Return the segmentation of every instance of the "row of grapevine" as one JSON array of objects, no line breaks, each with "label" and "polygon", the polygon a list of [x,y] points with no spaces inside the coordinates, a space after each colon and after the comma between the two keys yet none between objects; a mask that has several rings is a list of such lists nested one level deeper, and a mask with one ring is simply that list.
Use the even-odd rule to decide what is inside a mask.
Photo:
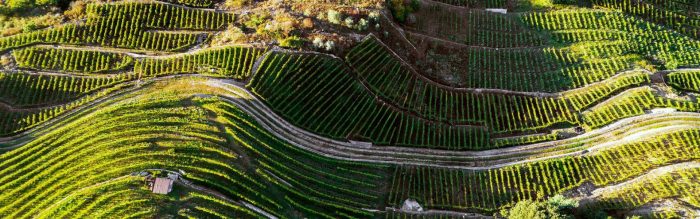
[{"label": "row of grapevine", "polygon": [[474,216],[473,217],[465,216],[468,214],[463,214],[448,212],[433,212],[429,213],[423,212],[413,212],[405,211],[391,210],[387,210],[384,214],[384,219],[469,219],[473,218],[475,219],[480,217]]},{"label": "row of grapevine", "polygon": [[441,84],[453,87],[470,88],[482,88],[501,89],[515,91],[532,91],[557,92],[566,88],[571,82],[561,69],[576,62],[558,58],[562,50],[550,49],[500,49],[465,47],[453,47],[440,43],[426,45],[429,51],[424,62],[418,62],[417,66],[425,76]]},{"label": "row of grapevine", "polygon": [[[334,212],[334,217],[351,218],[368,218],[375,214],[361,209],[375,209],[384,195],[382,186],[388,173],[388,166],[336,160],[309,152],[285,142],[266,131],[251,118],[235,106],[216,98],[191,98],[195,94],[215,94],[192,83],[191,79],[155,83],[128,97],[117,98],[110,104],[64,125],[19,148],[0,155],[0,216],[14,218],[36,215],[76,191],[122,176],[148,169],[164,169],[182,172],[185,179],[223,195],[239,203],[245,202],[276,217],[282,218],[298,216],[313,218],[328,218],[325,212]],[[258,215],[248,210],[232,207],[235,203],[200,195],[194,198],[217,202],[204,205],[186,205],[197,208],[180,214],[230,214],[232,208]],[[181,106],[184,101],[191,102],[189,106]],[[74,204],[83,201],[78,198]],[[119,203],[128,205],[137,203]]]},{"label": "row of grapevine", "polygon": [[182,73],[197,73],[228,77],[238,79],[244,79],[250,77],[253,65],[257,59],[265,53],[266,49],[261,49],[245,47],[225,47],[223,48],[212,49],[195,53],[165,59],[155,58],[149,58],[137,61],[134,68],[135,73],[145,77],[163,75]]},{"label": "row of grapevine", "polygon": [[509,4],[513,4],[511,0],[485,0],[487,1],[479,0],[435,0],[435,1],[444,3],[457,6],[472,8],[505,8],[509,6]]},{"label": "row of grapevine", "polygon": [[694,71],[682,71],[680,72],[672,72],[666,76],[667,83],[679,89],[691,91],[700,93],[700,72]]},{"label": "row of grapevine", "polygon": [[[215,147],[209,142],[198,142],[186,139],[193,136],[202,137],[207,136],[213,140],[220,139],[217,135],[202,133],[200,128],[206,127],[204,121],[196,121],[193,117],[203,118],[203,112],[183,109],[163,108],[154,110],[145,110],[137,115],[130,114],[105,117],[104,115],[91,123],[86,123],[79,127],[75,127],[69,132],[64,132],[62,136],[56,134],[45,136],[51,143],[52,153],[47,152],[40,142],[31,142],[26,150],[14,150],[9,153],[15,156],[3,156],[0,160],[3,167],[2,188],[4,192],[0,197],[3,204],[0,208],[0,215],[8,217],[20,217],[24,215],[33,215],[71,192],[103,181],[149,168],[181,169],[195,177],[202,177],[221,180],[222,176],[236,177],[235,168],[213,160],[226,158],[227,153]],[[170,125],[159,125],[141,126],[128,120],[140,117]],[[177,137],[162,141],[157,144],[148,142],[159,138],[150,133],[175,133],[179,133]],[[174,147],[178,150],[159,150],[158,147]],[[237,185],[229,182],[228,187],[233,191]],[[45,178],[39,183],[30,183],[37,178]],[[246,186],[256,186],[256,183],[248,182]],[[203,147],[210,150],[195,150]],[[195,155],[192,159],[187,154]],[[50,167],[40,168],[45,165]]]},{"label": "row of grapevine", "polygon": [[15,50],[12,53],[19,67],[30,69],[90,74],[95,73],[105,73],[122,70],[133,64],[134,60],[131,56],[120,54],[96,51],[35,47],[25,49]]},{"label": "row of grapevine", "polygon": [[562,94],[571,104],[574,110],[579,111],[583,110],[591,106],[597,102],[609,96],[615,92],[634,86],[638,86],[650,82],[649,75],[641,71],[636,71],[618,75],[610,80],[603,81],[603,82],[580,89],[563,92]]},{"label": "row of grapevine", "polygon": [[0,51],[36,44],[63,44],[92,45],[154,51],[178,51],[192,46],[198,42],[198,38],[203,37],[202,33],[190,32],[156,31],[160,30],[219,30],[232,23],[235,17],[233,14],[187,8],[160,3],[126,2],[128,3],[115,3],[89,4],[87,8],[88,20],[85,24],[69,24],[57,27],[8,37],[0,38]]},{"label": "row of grapevine", "polygon": [[[632,178],[653,169],[667,164],[700,158],[700,130],[690,129],[677,131],[650,137],[645,139],[577,157],[570,157],[539,161],[496,169],[480,171],[458,170],[443,168],[401,166],[394,174],[387,204],[398,209],[404,200],[410,198],[416,200],[425,208],[438,210],[453,210],[458,211],[475,210],[493,212],[504,206],[511,205],[520,200],[545,198],[576,187],[585,182],[591,182],[597,187],[621,182]],[[650,157],[654,157],[654,161],[646,161]]]},{"label": "row of grapevine", "polygon": [[78,107],[94,101],[100,98],[113,93],[121,89],[124,89],[128,85],[117,85],[110,88],[104,89],[96,93],[90,94],[66,104],[49,107],[33,109],[17,109],[15,110],[0,108],[0,136],[9,136],[34,127],[47,121],[63,114]]},{"label": "row of grapevine", "polygon": [[[88,217],[95,218],[116,217],[135,214],[142,215],[153,215],[156,211],[152,206],[156,205],[157,197],[148,191],[143,184],[143,177],[131,176],[126,176],[113,179],[97,185],[72,193],[63,200],[40,213],[36,218],[58,218],[71,216],[74,217]],[[121,205],[124,203],[132,204],[128,206]],[[95,210],[102,208],[102,211]]]},{"label": "row of grapevine", "polygon": [[657,200],[669,198],[676,198],[684,201],[694,206],[700,206],[700,198],[696,189],[700,187],[700,168],[682,168],[684,169],[669,172],[658,176],[651,176],[624,186],[618,190],[613,191],[601,195],[597,204],[605,209],[632,209],[640,207],[643,205]]},{"label": "row of grapevine", "polygon": [[562,72],[570,82],[568,88],[577,88],[584,87],[588,85],[608,79],[623,70],[631,68],[630,63],[639,59],[634,55],[628,55],[626,56],[616,57],[605,59],[597,59],[568,67],[562,68]]},{"label": "row of grapevine", "polygon": [[402,62],[389,53],[387,49],[379,43],[376,38],[369,38],[354,48],[347,55],[346,60],[353,68],[360,79],[374,94],[391,102],[401,108],[418,114],[432,120],[447,122],[453,124],[486,124],[490,130],[497,132],[504,132],[530,130],[545,127],[555,123],[576,121],[575,117],[563,99],[548,97],[536,97],[489,93],[469,92],[449,89],[435,84],[410,71]]},{"label": "row of grapevine", "polygon": [[407,24],[407,28],[418,33],[432,36],[472,46],[476,46],[498,48],[523,47],[540,46],[547,42],[545,40],[533,32],[527,30],[518,20],[506,15],[488,12],[481,10],[465,10],[452,8],[444,5],[425,1],[421,1],[421,8],[415,13],[416,23]]},{"label": "row of grapevine", "polygon": [[385,195],[377,182],[383,181],[388,173],[385,166],[372,164],[360,164],[349,162],[333,160],[298,148],[281,141],[254,123],[252,118],[233,105],[226,103],[219,103],[204,107],[214,111],[226,121],[227,131],[237,143],[251,148],[257,160],[260,169],[255,172],[265,178],[281,178],[282,182],[275,182],[279,189],[289,193],[288,199],[293,206],[313,217],[326,218],[324,209],[331,208],[339,215],[346,215],[354,217],[371,217],[371,213],[359,209],[362,208],[376,208],[379,199]]},{"label": "row of grapevine", "polygon": [[650,110],[654,108],[672,108],[683,111],[696,112],[700,112],[700,105],[696,102],[671,99],[658,96],[654,94],[653,90],[649,87],[642,87],[628,90],[582,113],[583,119],[585,122],[585,128],[590,129],[597,128],[611,123],[616,120],[644,114],[646,110]]},{"label": "row of grapevine", "polygon": [[130,27],[120,26],[121,24],[115,24],[113,19],[112,22],[105,19],[98,23],[93,25],[77,25],[69,24],[51,29],[42,30],[28,33],[15,35],[8,37],[0,38],[0,51],[3,51],[36,44],[62,44],[85,45],[97,45],[105,47],[114,47],[140,50],[161,51],[176,51],[193,46],[196,42],[200,34],[196,33],[170,32],[155,32],[142,30],[135,25]]},{"label": "row of grapevine", "polygon": [[[571,10],[562,12],[532,13],[523,17],[523,21],[536,29],[551,31],[553,36],[560,41],[566,43],[585,43],[586,47],[595,51],[596,57],[614,57],[618,56],[632,58],[626,62],[630,63],[639,59],[629,55],[631,54],[658,62],[666,68],[672,69],[682,66],[694,66],[700,64],[700,42],[687,37],[658,25],[630,17],[618,12],[613,12],[597,10]],[[611,48],[611,43],[616,46]]]},{"label": "row of grapevine", "polygon": [[[552,125],[561,123],[584,124],[591,128],[593,124],[604,125],[629,116],[642,114],[643,110],[637,113],[603,120],[587,111],[582,117],[577,113],[587,109],[615,94],[628,88],[641,86],[650,82],[649,75],[641,71],[631,71],[607,78],[599,77],[600,82],[583,88],[563,92],[560,96],[546,97],[467,91],[449,88],[434,83],[411,71],[374,38],[370,38],[348,52],[346,59],[351,68],[345,68],[341,62],[322,55],[289,54],[275,53],[265,58],[259,67],[258,72],[248,86],[278,113],[297,126],[333,138],[367,140],[380,145],[388,144],[402,146],[446,148],[451,149],[485,149],[520,143],[531,143],[556,138],[555,134],[532,138],[524,136],[491,141],[488,136],[533,131],[541,133]],[[692,104],[681,102],[669,102],[654,96],[659,102],[656,107],[671,106],[683,110],[695,111]],[[636,107],[647,109],[651,107],[639,103]],[[474,142],[482,145],[475,148]],[[479,139],[470,141],[464,138]],[[604,63],[601,67],[610,66]]]},{"label": "row of grapevine", "polygon": [[507,146],[519,145],[530,144],[547,141],[553,141],[558,139],[557,133],[544,133],[542,134],[537,134],[520,136],[500,138],[495,138],[491,139],[491,143],[495,148],[499,148]]},{"label": "row of grapevine", "polygon": [[87,24],[96,24],[105,20],[112,20],[127,23],[132,23],[140,28],[153,29],[180,30],[218,30],[224,28],[235,20],[235,15],[230,13],[201,10],[153,2],[119,2],[121,3],[103,4],[92,4],[87,7],[88,19]]},{"label": "row of grapevine", "polygon": [[15,106],[23,106],[46,105],[60,103],[72,100],[88,93],[113,85],[126,79],[129,76],[123,75],[112,77],[102,77],[96,78],[47,75],[36,75],[20,73],[6,73],[0,72],[0,99],[5,102]]},{"label": "row of grapevine", "polygon": [[[171,200],[166,196],[162,196],[152,193],[144,183],[144,177],[128,175],[116,178],[73,192],[61,201],[42,211],[36,218],[62,218],[66,217],[89,218],[116,218],[120,217],[135,218],[141,218],[146,217],[150,218],[174,216],[174,215],[199,218],[218,217],[227,218],[262,217],[262,215],[236,203],[232,203],[215,196],[210,195],[175,184],[173,189],[179,192]],[[178,212],[169,212],[162,209],[177,208]]]},{"label": "row of grapevine", "polygon": [[655,23],[665,26],[692,37],[696,39],[700,39],[700,15],[693,13],[695,12],[700,12],[696,1],[694,6],[688,3],[681,3],[676,1],[644,0],[646,1],[626,0],[593,0],[592,2],[596,5],[608,8],[619,9],[626,13],[637,16]]},{"label": "row of grapevine", "polygon": [[209,0],[163,0],[163,1],[171,3],[183,5],[193,7],[207,8],[212,6],[213,5],[213,1]]},{"label": "row of grapevine", "polygon": [[457,149],[486,149],[488,144],[488,134],[483,127],[464,125],[457,125],[439,121],[397,108],[394,102],[387,102],[376,98],[359,83],[351,77],[343,62],[325,55],[307,54],[291,54],[276,52],[267,56],[260,65],[258,71],[247,86],[281,116],[295,125],[325,136],[340,139],[352,139],[367,140],[379,145],[394,145],[414,147],[425,147]]}]

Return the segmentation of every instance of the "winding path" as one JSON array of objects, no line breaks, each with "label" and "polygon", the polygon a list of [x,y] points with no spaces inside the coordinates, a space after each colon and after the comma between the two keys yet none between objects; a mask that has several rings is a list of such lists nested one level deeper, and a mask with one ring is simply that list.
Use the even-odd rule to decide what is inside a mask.
[{"label": "winding path", "polygon": [[466,169],[490,169],[538,160],[569,156],[574,156],[589,152],[601,150],[621,144],[639,140],[624,137],[642,131],[649,136],[653,136],[670,131],[687,129],[700,128],[700,113],[672,112],[647,114],[622,120],[608,126],[573,138],[549,142],[482,151],[453,151],[432,149],[389,146],[366,146],[349,142],[330,139],[307,131],[292,125],[275,113],[267,106],[244,88],[242,83],[229,80],[219,80],[213,79],[206,82],[209,86],[221,88],[229,93],[217,94],[237,106],[255,119],[264,128],[276,136],[296,146],[313,152],[340,159],[369,162],[419,165]]},{"label": "winding path", "polygon": [[[621,120],[605,127],[569,139],[481,151],[457,151],[389,146],[367,146],[370,144],[354,144],[350,142],[331,139],[307,131],[291,124],[278,115],[254,95],[245,89],[245,83],[233,80],[209,79],[201,83],[227,91],[215,94],[234,104],[254,118],[264,129],[295,146],[312,152],[339,159],[366,162],[400,164],[479,170],[490,169],[547,159],[569,156],[576,156],[588,152],[594,152],[640,139],[625,137],[642,132],[649,136],[659,135],[665,132],[688,129],[700,129],[700,113],[675,112],[653,113]],[[0,142],[12,146],[0,149],[0,151],[19,147],[51,129],[74,120],[84,113],[88,113],[97,106],[109,103],[117,97],[132,93],[140,88],[135,87],[87,104],[32,129],[20,135],[9,138],[0,138]],[[188,75],[175,75],[151,80],[159,81]]]},{"label": "winding path", "polygon": [[[234,104],[257,120],[261,126],[276,136],[298,147],[330,157],[347,160],[370,162],[417,165],[466,169],[489,169],[546,159],[568,156],[576,156],[584,152],[600,150],[634,140],[623,137],[642,131],[651,136],[674,130],[700,128],[700,113],[672,112],[648,114],[622,120],[608,126],[569,139],[483,151],[454,151],[419,148],[411,148],[391,146],[363,146],[344,141],[335,140],[320,136],[297,127],[283,119],[262,102],[244,88],[244,84],[233,80],[209,79],[206,85],[220,88],[228,92],[217,95]],[[20,146],[55,126],[59,126],[71,121],[89,109],[115,98],[133,92],[139,88],[133,88],[85,105],[58,118],[34,128],[20,136],[9,138],[0,138],[0,142],[13,145],[0,150],[9,150]],[[154,79],[159,81],[184,76],[179,75]]]}]

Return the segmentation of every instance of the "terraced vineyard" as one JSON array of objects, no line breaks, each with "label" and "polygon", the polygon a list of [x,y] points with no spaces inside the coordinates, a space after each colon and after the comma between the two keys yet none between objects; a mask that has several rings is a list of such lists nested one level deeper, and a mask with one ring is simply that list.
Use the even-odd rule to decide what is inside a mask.
[{"label": "terraced vineyard", "polygon": [[[695,218],[700,216],[700,79],[699,2],[683,0],[665,1],[418,0],[404,1],[269,1],[151,0],[147,1],[67,1],[64,7],[36,2],[31,13],[56,14],[60,20],[49,25],[10,2],[0,2],[0,32],[0,218],[628,218]],[[18,30],[16,22],[38,22]]]}]

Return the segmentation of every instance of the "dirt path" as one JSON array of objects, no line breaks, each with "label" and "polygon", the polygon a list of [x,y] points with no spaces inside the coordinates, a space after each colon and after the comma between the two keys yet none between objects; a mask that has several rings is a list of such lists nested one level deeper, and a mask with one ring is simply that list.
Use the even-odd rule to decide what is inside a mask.
[{"label": "dirt path", "polygon": [[[661,134],[669,131],[696,128],[700,128],[700,113],[671,112],[647,114],[622,120],[605,127],[569,139],[481,151],[457,151],[389,146],[373,146],[359,145],[344,141],[339,141],[323,137],[294,126],[275,113],[261,101],[244,88],[244,83],[232,80],[211,79],[202,83],[225,90],[227,93],[217,94],[227,101],[231,102],[250,115],[266,130],[295,146],[312,152],[339,159],[367,162],[401,164],[466,169],[489,169],[566,156],[576,156],[586,152],[602,150],[635,140],[625,137],[641,131],[650,136]],[[0,143],[13,145],[0,150],[9,150],[16,148],[53,129],[79,118],[83,114],[94,110],[96,106],[108,103],[108,101],[133,92],[140,88],[133,88],[80,107],[34,128],[20,135],[8,138],[0,138]],[[154,79],[154,81],[162,80],[189,75],[177,75]]]},{"label": "dirt path", "polygon": [[[700,114],[676,112],[649,114],[637,117],[625,119],[608,126],[570,139],[484,151],[456,151],[388,146],[359,146],[348,142],[329,139],[304,130],[291,124],[276,114],[272,110],[246,90],[233,84],[229,84],[219,80],[211,80],[206,84],[231,92],[227,94],[218,94],[226,100],[234,104],[257,120],[259,124],[276,136],[287,141],[295,146],[327,156],[342,159],[358,161],[445,167],[467,169],[489,169],[546,159],[583,154],[584,150],[588,152],[602,150],[635,140],[624,137],[643,130],[648,130],[644,133],[650,136],[661,134],[669,131],[696,128],[700,128]],[[639,121],[652,121],[656,118],[659,122],[638,126]],[[579,143],[584,143],[584,146],[579,146],[578,150],[570,151],[571,147]],[[601,141],[608,141],[603,146],[597,145]],[[670,122],[662,122],[668,119],[674,119]],[[622,132],[612,134],[614,130]]]}]

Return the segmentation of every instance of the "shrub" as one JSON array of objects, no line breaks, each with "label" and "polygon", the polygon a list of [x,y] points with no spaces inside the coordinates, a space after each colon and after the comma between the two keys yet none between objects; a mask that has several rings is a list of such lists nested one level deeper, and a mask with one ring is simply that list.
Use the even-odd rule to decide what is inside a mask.
[{"label": "shrub", "polygon": [[370,12],[368,16],[369,20],[375,22],[379,22],[380,14],[377,12]]},{"label": "shrub", "polygon": [[325,43],[322,38],[318,37],[314,38],[314,39],[312,43],[315,49],[316,48],[318,49],[325,48]]},{"label": "shrub", "polygon": [[291,36],[280,40],[279,44],[281,47],[292,48],[299,48],[302,46],[303,46],[305,40],[297,36]]},{"label": "shrub", "polygon": [[9,9],[15,11],[24,10],[29,8],[33,6],[33,4],[32,0],[7,0],[6,2]]},{"label": "shrub", "polygon": [[342,19],[342,14],[339,12],[331,9],[332,10],[328,10],[327,16],[328,14],[328,21],[331,23],[336,24],[340,24]]},{"label": "shrub", "polygon": [[345,25],[350,28],[353,28],[355,24],[354,19],[351,17],[347,17],[344,22],[345,22]]},{"label": "shrub", "polygon": [[552,1],[550,0],[531,0],[531,5],[536,8],[543,8],[552,7],[553,5]]},{"label": "shrub", "polygon": [[81,19],[85,17],[86,16],[85,9],[87,4],[85,1],[79,0],[81,1],[75,1],[70,4],[70,8],[68,10],[64,11],[64,15],[70,19]]},{"label": "shrub", "polygon": [[224,4],[226,7],[231,8],[238,8],[249,4],[252,3],[252,0],[226,0]]},{"label": "shrub", "polygon": [[519,202],[511,209],[502,213],[509,219],[519,219],[523,218],[542,219],[570,219],[574,218],[572,213],[574,208],[578,207],[578,202],[572,199],[568,199],[560,195],[557,195],[545,201],[524,200]]},{"label": "shrub", "polygon": [[547,200],[547,204],[551,205],[555,207],[561,212],[569,212],[569,213],[574,210],[573,209],[577,208],[579,204],[576,200],[565,198],[565,197],[561,195],[557,195],[552,197]]},{"label": "shrub", "polygon": [[33,31],[38,29],[37,25],[33,22],[29,22],[24,26],[23,27],[23,32],[25,33]]},{"label": "shrub", "polygon": [[668,70],[673,70],[677,69],[679,64],[678,63],[676,60],[670,60],[665,63],[665,68]]},{"label": "shrub", "polygon": [[420,9],[420,2],[417,0],[410,0],[408,4],[406,0],[390,0],[389,8],[392,13],[393,17],[398,21],[402,23],[405,22],[408,15]]},{"label": "shrub", "polygon": [[36,0],[35,3],[36,5],[43,6],[48,6],[57,5],[58,3],[58,1],[56,0]]},{"label": "shrub", "polygon": [[327,51],[331,51],[335,49],[335,43],[334,41],[330,41],[330,40],[325,43],[325,48]]},{"label": "shrub", "polygon": [[367,30],[369,26],[369,21],[365,20],[367,19],[362,18],[358,23],[357,28],[358,30],[363,31]]},{"label": "shrub", "polygon": [[259,26],[267,21],[269,17],[267,14],[251,14],[248,19],[244,22],[243,23],[246,28],[253,29],[257,29]]},{"label": "shrub", "polygon": [[398,21],[400,22],[404,22],[406,18],[406,9],[404,5],[404,0],[391,0],[390,9],[394,18]]},{"label": "shrub", "polygon": [[245,42],[246,40],[246,36],[244,32],[239,28],[234,25],[229,25],[227,29],[214,37],[211,44],[214,45],[224,45],[234,43],[238,43]]},{"label": "shrub", "polygon": [[310,18],[305,18],[302,22],[302,27],[306,29],[313,29],[314,25],[314,23],[312,19]]},{"label": "shrub", "polygon": [[[5,66],[5,67],[9,66],[12,62],[12,59],[8,56],[0,56],[0,66]],[[0,76],[0,80],[1,78],[3,76]]]}]

